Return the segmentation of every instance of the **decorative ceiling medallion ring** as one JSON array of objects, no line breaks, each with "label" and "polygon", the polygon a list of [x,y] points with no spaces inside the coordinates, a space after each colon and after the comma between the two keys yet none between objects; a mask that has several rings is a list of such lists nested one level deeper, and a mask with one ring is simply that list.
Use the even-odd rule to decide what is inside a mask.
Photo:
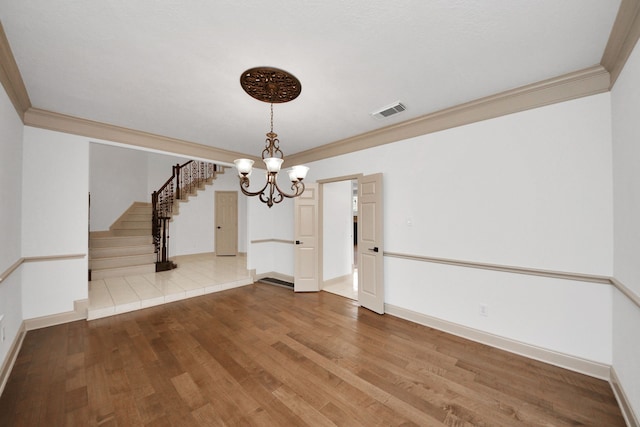
[{"label": "decorative ceiling medallion ring", "polygon": [[286,71],[277,68],[269,67],[256,67],[247,70],[240,76],[240,83],[245,92],[257,100],[269,103],[283,103],[291,101],[297,98],[301,92],[301,83],[296,77]]}]

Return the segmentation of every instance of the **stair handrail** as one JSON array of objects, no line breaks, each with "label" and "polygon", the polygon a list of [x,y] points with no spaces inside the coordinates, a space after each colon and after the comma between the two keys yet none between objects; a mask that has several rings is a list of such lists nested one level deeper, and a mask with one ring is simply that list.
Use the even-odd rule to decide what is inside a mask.
[{"label": "stair handrail", "polygon": [[169,261],[168,247],[169,231],[169,222],[173,215],[173,205],[176,200],[183,200],[208,180],[215,178],[218,168],[216,164],[201,161],[189,160],[181,165],[177,164],[172,167],[172,175],[157,191],[152,192],[152,235],[157,257],[156,266],[156,271],[160,271],[175,268],[175,264]]}]

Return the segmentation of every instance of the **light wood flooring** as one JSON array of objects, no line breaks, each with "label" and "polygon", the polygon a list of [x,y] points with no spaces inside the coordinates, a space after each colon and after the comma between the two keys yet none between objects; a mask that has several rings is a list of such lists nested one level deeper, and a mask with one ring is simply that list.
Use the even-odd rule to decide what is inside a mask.
[{"label": "light wood flooring", "polygon": [[91,321],[81,321],[28,332],[0,402],[0,426],[378,426],[511,426],[530,425],[559,426],[624,426],[624,421],[607,382],[534,361],[386,315],[380,316],[358,306],[354,301],[324,292],[296,294],[284,288],[262,284],[255,284]]}]

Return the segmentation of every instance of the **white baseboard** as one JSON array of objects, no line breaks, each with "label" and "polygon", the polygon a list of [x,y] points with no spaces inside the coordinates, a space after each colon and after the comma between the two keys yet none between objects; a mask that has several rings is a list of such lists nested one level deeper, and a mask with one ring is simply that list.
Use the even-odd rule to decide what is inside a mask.
[{"label": "white baseboard", "polygon": [[26,334],[25,322],[23,321],[13,341],[6,358],[2,365],[0,372],[0,394],[1,396],[7,382],[22,345],[24,338]]},{"label": "white baseboard", "polygon": [[82,300],[74,301],[74,310],[69,312],[23,320],[0,371],[0,396],[4,389],[18,355],[27,332],[33,330],[61,324],[79,320],[85,320],[87,317],[88,299]]},{"label": "white baseboard", "polygon": [[87,320],[88,299],[74,301],[74,309],[73,311],[24,320],[25,329],[28,331],[47,327],[80,320]]},{"label": "white baseboard", "polygon": [[612,366],[611,371],[611,378],[610,382],[615,396],[626,422],[628,427],[640,427],[640,422],[638,418],[634,412],[625,393],[623,388],[622,388],[618,377],[616,373],[614,368]]},{"label": "white baseboard", "polygon": [[604,380],[609,381],[610,377],[611,366],[535,346],[495,335],[482,331],[436,318],[389,304],[385,304],[385,312],[394,316],[436,329],[467,339],[550,364]]}]

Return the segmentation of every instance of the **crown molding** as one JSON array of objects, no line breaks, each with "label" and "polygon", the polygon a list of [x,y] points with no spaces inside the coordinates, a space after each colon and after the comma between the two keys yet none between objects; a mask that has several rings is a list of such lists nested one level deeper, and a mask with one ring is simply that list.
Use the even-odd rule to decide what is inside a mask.
[{"label": "crown molding", "polygon": [[29,108],[24,115],[24,125],[103,140],[111,141],[142,148],[160,151],[173,154],[209,160],[215,162],[232,164],[236,158],[249,158],[257,162],[261,161],[256,157],[252,157],[245,154],[154,134],[66,115],[35,108]]},{"label": "crown molding", "polygon": [[[295,163],[306,163],[360,150],[512,113],[607,91],[613,86],[640,36],[640,0],[622,0],[600,65],[473,101],[380,129],[358,135],[288,156],[288,161]],[[22,120],[27,125],[122,143],[139,147],[221,162],[230,164],[234,159],[246,155],[204,145],[91,121],[33,108],[5,33],[0,22],[0,81]],[[259,164],[259,158],[248,156]]]},{"label": "crown molding", "polygon": [[608,70],[611,76],[610,89],[613,87],[617,79],[640,37],[640,0],[622,0],[621,4],[604,52],[601,61],[601,65]]},{"label": "crown molding", "polygon": [[5,32],[1,22],[0,23],[0,81],[20,118],[24,121],[24,112],[32,106],[23,80],[12,52]]},{"label": "crown molding", "polygon": [[599,64],[588,68],[486,97],[362,134],[291,155],[287,159],[294,164],[301,164],[349,153],[476,122],[530,109],[609,91],[610,76],[606,69]]}]

